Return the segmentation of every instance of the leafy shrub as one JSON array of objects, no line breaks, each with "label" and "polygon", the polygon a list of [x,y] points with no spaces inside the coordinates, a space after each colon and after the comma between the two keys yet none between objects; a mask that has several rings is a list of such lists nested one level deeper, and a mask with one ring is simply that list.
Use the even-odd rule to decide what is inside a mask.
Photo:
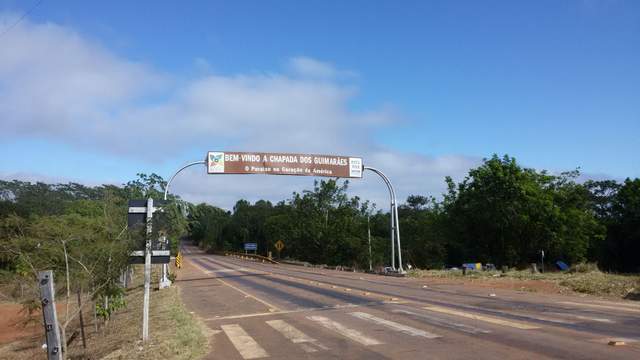
[{"label": "leafy shrub", "polygon": [[574,265],[573,265],[570,270],[571,273],[583,273],[598,272],[600,271],[598,267],[597,263],[579,263]]}]

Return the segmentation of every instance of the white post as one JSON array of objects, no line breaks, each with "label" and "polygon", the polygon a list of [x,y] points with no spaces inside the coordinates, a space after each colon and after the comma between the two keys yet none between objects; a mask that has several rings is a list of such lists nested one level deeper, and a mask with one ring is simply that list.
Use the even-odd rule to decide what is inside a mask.
[{"label": "white post", "polygon": [[[171,285],[171,281],[168,278],[168,264],[162,264],[162,272],[159,284],[159,288],[161,289],[169,287]],[[168,250],[168,246],[166,235],[162,235],[161,239],[161,243],[165,244],[165,246]]]},{"label": "white post", "polygon": [[151,271],[151,239],[152,227],[153,205],[153,199],[148,197],[146,211],[147,211],[146,226],[146,239],[145,254],[144,277],[144,286],[143,309],[143,322],[142,339],[144,343],[149,340],[149,301],[150,293]]}]

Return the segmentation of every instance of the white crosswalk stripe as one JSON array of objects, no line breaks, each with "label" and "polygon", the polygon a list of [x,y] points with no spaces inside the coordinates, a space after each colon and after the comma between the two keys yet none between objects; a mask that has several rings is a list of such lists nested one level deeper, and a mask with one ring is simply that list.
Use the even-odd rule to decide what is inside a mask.
[{"label": "white crosswalk stripe", "polygon": [[[317,351],[316,347],[325,350],[330,349],[320,343],[315,339],[310,337],[299,330],[293,326],[289,324],[283,320],[272,320],[270,321],[266,321],[267,324],[279,332],[285,337],[294,343],[301,344],[302,349],[307,352],[315,352]],[[314,346],[308,345],[313,344]]]},{"label": "white crosswalk stripe", "polygon": [[236,349],[244,359],[253,359],[269,357],[268,353],[241,327],[237,324],[220,325],[220,326]]},{"label": "white crosswalk stripe", "polygon": [[324,327],[352,340],[361,344],[365,346],[383,344],[383,343],[375,339],[366,336],[354,329],[347,328],[347,327],[337,322],[322,316],[308,316],[307,319],[311,320],[320,324]]},{"label": "white crosswalk stripe", "polygon": [[413,336],[417,336],[426,338],[431,339],[440,338],[440,335],[435,334],[419,329],[388,320],[380,318],[370,314],[362,312],[354,312],[349,314],[360,319],[372,322],[376,324],[384,326],[392,330]]}]

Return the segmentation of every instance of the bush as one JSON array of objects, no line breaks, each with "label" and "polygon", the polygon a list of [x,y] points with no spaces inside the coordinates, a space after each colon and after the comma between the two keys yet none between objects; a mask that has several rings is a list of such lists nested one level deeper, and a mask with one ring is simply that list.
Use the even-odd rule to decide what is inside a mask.
[{"label": "bush", "polygon": [[598,267],[597,263],[579,263],[574,265],[570,268],[569,272],[574,273],[583,273],[598,272],[600,271]]}]

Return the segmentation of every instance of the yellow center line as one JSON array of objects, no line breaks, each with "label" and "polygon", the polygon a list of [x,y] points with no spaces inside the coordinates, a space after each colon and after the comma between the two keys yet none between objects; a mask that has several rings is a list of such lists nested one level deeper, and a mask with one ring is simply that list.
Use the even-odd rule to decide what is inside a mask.
[{"label": "yellow center line", "polygon": [[[380,293],[373,291],[366,291],[365,297],[366,296],[375,298],[379,298],[383,301],[391,303],[410,303],[413,301],[400,297],[396,297]],[[328,284],[300,277],[288,275],[277,273],[269,273],[270,276],[286,279],[293,280],[297,282],[303,283],[307,283],[317,286],[323,286]],[[344,291],[349,292],[353,290],[347,287],[334,285],[330,285],[332,289],[341,289]],[[254,268],[251,270],[261,271],[261,270]]]},{"label": "yellow center line", "polygon": [[483,321],[494,324],[512,327],[525,330],[535,329],[539,329],[541,327],[521,322],[511,321],[500,319],[499,318],[482,315],[465,312],[447,308],[438,306],[425,306],[424,309],[428,310],[462,317],[470,319]]}]

